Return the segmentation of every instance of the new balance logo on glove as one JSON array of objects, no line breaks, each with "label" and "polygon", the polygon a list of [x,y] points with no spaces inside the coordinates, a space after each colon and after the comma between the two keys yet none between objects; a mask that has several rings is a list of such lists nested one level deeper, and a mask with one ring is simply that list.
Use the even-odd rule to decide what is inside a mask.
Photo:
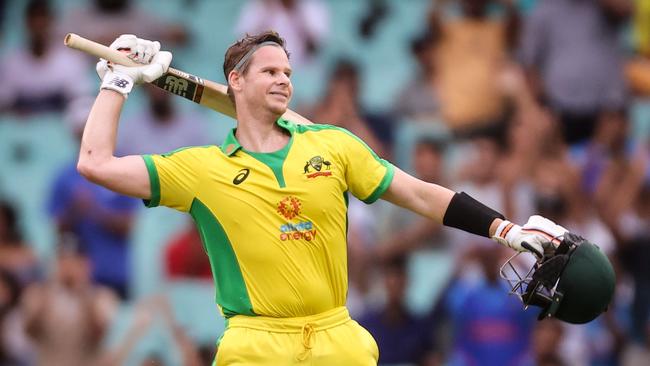
[{"label": "new balance logo on glove", "polygon": [[133,80],[130,76],[117,72],[107,70],[105,74],[104,78],[102,82],[101,89],[110,89],[122,94],[126,99],[134,84]]},{"label": "new balance logo on glove", "polygon": [[127,80],[117,75],[115,75],[109,82],[108,84],[112,84],[120,88],[126,88],[129,84],[130,82]]}]

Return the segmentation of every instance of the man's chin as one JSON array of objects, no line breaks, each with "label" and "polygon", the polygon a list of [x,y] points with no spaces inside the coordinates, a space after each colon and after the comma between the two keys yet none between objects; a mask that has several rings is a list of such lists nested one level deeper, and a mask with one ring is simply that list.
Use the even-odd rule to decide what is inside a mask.
[{"label": "man's chin", "polygon": [[273,113],[278,115],[279,116],[283,115],[287,110],[288,108],[288,106],[283,104],[272,104],[269,106],[269,110]]}]

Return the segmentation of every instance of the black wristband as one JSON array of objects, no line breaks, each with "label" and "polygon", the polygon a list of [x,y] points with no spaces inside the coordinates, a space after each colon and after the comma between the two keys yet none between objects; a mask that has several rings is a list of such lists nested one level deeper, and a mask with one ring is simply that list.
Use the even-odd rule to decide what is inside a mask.
[{"label": "black wristband", "polygon": [[486,206],[465,193],[461,192],[455,194],[450,202],[443,219],[443,225],[456,228],[485,237],[489,237],[489,229],[494,219],[499,218],[504,219],[504,216],[498,212]]}]

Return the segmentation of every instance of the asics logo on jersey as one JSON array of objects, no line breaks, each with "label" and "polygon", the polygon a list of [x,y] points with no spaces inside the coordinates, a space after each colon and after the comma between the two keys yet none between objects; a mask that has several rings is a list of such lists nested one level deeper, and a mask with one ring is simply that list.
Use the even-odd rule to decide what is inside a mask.
[{"label": "asics logo on jersey", "polygon": [[238,185],[245,181],[248,176],[250,172],[251,171],[247,168],[246,168],[239,170],[238,174],[234,177],[233,182],[233,184]]}]

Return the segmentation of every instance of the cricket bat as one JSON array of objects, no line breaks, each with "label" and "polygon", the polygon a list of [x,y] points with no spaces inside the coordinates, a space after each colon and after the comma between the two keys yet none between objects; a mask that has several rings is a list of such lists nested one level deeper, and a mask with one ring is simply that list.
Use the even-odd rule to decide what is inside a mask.
[{"label": "cricket bat", "polygon": [[[169,92],[236,119],[236,110],[227,94],[227,86],[219,83],[204,79],[169,66],[167,73],[152,82],[156,86]],[[120,65],[129,66],[142,66],[130,59],[123,53],[73,33],[68,33],[64,39],[64,44],[68,47],[73,48]],[[298,124],[313,124],[308,119],[288,108],[282,117]]]}]

